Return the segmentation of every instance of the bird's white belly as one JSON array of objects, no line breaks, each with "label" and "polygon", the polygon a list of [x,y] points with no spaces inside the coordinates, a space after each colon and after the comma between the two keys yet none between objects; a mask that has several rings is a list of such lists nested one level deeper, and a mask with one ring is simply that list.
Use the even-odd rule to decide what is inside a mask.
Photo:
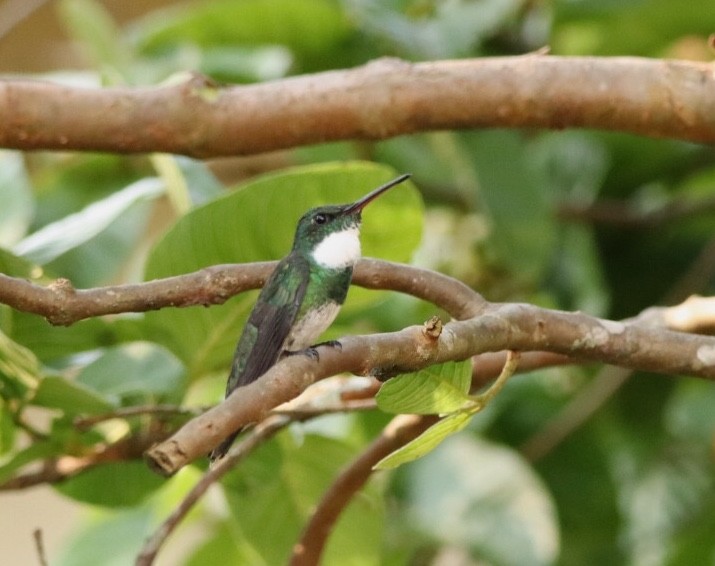
[{"label": "bird's white belly", "polygon": [[302,318],[296,322],[284,344],[283,349],[289,351],[297,351],[305,349],[314,344],[321,334],[329,327],[336,317],[340,309],[340,305],[334,302],[330,302],[315,310],[309,312]]}]

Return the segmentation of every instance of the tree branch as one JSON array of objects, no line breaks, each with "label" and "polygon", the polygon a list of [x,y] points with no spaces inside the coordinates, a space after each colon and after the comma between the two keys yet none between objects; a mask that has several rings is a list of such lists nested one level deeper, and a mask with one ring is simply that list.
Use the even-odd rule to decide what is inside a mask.
[{"label": "tree branch", "polygon": [[290,562],[291,566],[310,566],[318,564],[325,544],[339,515],[352,498],[363,486],[370,476],[374,465],[397,449],[418,436],[440,419],[435,415],[397,415],[376,439],[355,459],[344,468],[326,492],[312,514],[298,542],[294,547]]},{"label": "tree branch", "polygon": [[148,88],[85,89],[33,81],[0,81],[0,146],[26,150],[87,150],[131,153],[164,152],[200,157],[254,154],[271,150],[339,140],[358,139],[377,140],[415,132],[492,127],[566,128],[580,127],[622,131],[653,137],[667,137],[703,143],[715,143],[715,77],[710,64],[629,57],[600,58],[533,55],[415,63],[383,58],[354,69],[325,72],[259,84],[220,88],[199,75],[182,84]]},{"label": "tree branch", "polygon": [[392,374],[416,370],[446,361],[467,359],[479,353],[505,350],[554,352],[577,359],[595,361],[651,372],[692,375],[715,379],[715,338],[693,335],[640,325],[602,320],[582,314],[548,310],[525,304],[491,304],[469,320],[448,323],[436,338],[423,327],[413,326],[398,332],[368,336],[353,336],[342,339],[343,350],[321,348],[319,363],[305,356],[295,356],[281,361],[255,382],[243,388],[240,396],[229,396],[224,402],[189,422],[169,439],[149,450],[146,455],[151,466],[162,474],[170,475],[194,459],[206,453],[234,431],[250,423],[261,421],[272,408],[295,397],[317,380],[343,372],[358,374]]},{"label": "tree branch", "polygon": [[101,446],[91,453],[80,456],[64,456],[49,459],[44,461],[39,469],[19,474],[8,479],[0,485],[0,491],[11,491],[30,488],[42,484],[49,484],[58,483],[76,476],[88,469],[107,463],[140,459],[146,450],[157,442],[165,438],[167,434],[166,429],[160,427],[156,427],[151,430],[141,432],[135,435],[124,438],[112,444]]},{"label": "tree branch", "polygon": [[[75,289],[67,279],[59,279],[46,287],[22,279],[0,274],[0,302],[21,311],[41,315],[54,325],[70,325],[82,319],[103,315],[130,312],[143,312],[168,307],[221,304],[238,293],[261,287],[275,267],[276,262],[257,262],[259,263],[216,265],[191,273],[137,284],[121,285],[82,290]],[[477,312],[484,299],[461,282],[432,271],[395,263],[371,259],[362,259],[354,270],[353,283],[369,289],[387,289],[406,293],[436,304],[454,316],[463,318]]]},{"label": "tree branch", "polygon": [[219,480],[262,443],[266,441],[292,422],[304,421],[315,417],[333,413],[342,413],[376,407],[373,399],[371,403],[350,401],[330,406],[311,407],[302,403],[289,410],[275,412],[251,430],[240,442],[233,446],[225,457],[217,462],[207,471],[170,515],[145,543],[136,561],[136,566],[148,566],[153,563],[160,549],[170,535],[212,484]]},{"label": "tree branch", "polygon": [[188,494],[153,534],[145,542],[135,562],[135,566],[150,566],[154,561],[159,551],[168,537],[207,490],[213,484],[234,467],[263,442],[270,438],[291,422],[291,418],[285,415],[272,415],[263,422],[259,423],[244,439],[230,450],[226,457],[221,460],[216,466],[206,472],[199,482],[197,482]]}]

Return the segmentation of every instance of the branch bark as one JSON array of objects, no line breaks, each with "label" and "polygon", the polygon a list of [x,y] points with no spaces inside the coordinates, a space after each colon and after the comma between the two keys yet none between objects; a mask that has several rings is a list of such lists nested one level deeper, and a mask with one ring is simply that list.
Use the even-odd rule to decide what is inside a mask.
[{"label": "branch bark", "polygon": [[[215,265],[192,273],[136,284],[112,286],[83,290],[75,289],[67,279],[59,279],[45,287],[22,279],[0,274],[0,302],[21,311],[41,315],[54,325],[70,325],[82,319],[103,315],[156,310],[166,307],[180,307],[221,304],[238,293],[261,287],[275,267],[276,262],[259,262],[248,264]],[[477,312],[483,299],[463,283],[432,271],[380,260],[362,259],[354,270],[353,283],[369,289],[388,289],[410,294],[438,305],[454,316],[464,318]]]},{"label": "branch bark", "polygon": [[295,356],[281,361],[255,382],[243,388],[241,394],[231,396],[217,406],[189,422],[172,437],[149,450],[146,456],[151,466],[161,473],[169,476],[194,459],[205,454],[234,431],[250,423],[261,421],[274,407],[295,397],[317,380],[343,372],[350,372],[359,375],[385,375],[418,370],[437,363],[454,360],[464,360],[481,353],[505,350],[554,352],[582,360],[596,361],[646,371],[673,374],[683,374],[715,379],[715,338],[672,331],[631,323],[622,323],[599,319],[582,314],[548,310],[526,304],[489,304],[477,315],[467,320],[448,323],[436,338],[417,325],[389,334],[347,337],[341,340],[343,349],[339,352],[329,348],[320,349],[320,362],[301,356]]},{"label": "branch bark", "polygon": [[[449,360],[460,360],[488,352],[511,350],[542,353],[523,356],[525,361],[539,367],[546,363],[565,363],[564,355],[573,361],[598,361],[641,370],[715,378],[715,338],[691,335],[650,327],[636,319],[623,323],[601,320],[578,313],[567,313],[514,304],[490,304],[461,282],[432,271],[376,260],[362,260],[357,267],[354,280],[363,287],[391,289],[411,294],[440,306],[461,322],[448,323],[440,334],[433,325],[409,328],[392,334],[345,338],[343,352],[326,349],[322,350],[320,363],[301,357],[290,358],[278,364],[257,382],[243,389],[241,396],[234,396],[190,422],[170,439],[149,450],[147,456],[151,464],[164,474],[172,474],[188,462],[205,453],[233,431],[244,425],[262,420],[272,408],[295,397],[316,380],[343,372],[389,376],[401,371],[411,371]],[[67,281],[61,280],[46,288],[25,281],[4,276],[0,282],[0,300],[16,308],[44,315],[54,322],[67,324],[85,317],[128,310],[140,311],[168,306],[219,303],[240,291],[259,286],[269,274],[273,263],[216,266],[194,273],[136,285],[77,291]]]},{"label": "branch bark", "polygon": [[380,59],[357,68],[301,76],[268,83],[220,88],[199,75],[179,85],[145,88],[83,89],[36,81],[7,80],[0,82],[0,147],[28,150],[86,150],[130,153],[163,152],[201,157],[254,154],[271,150],[339,140],[376,140],[423,131],[493,127],[567,128],[580,127],[622,131],[653,137],[667,137],[703,143],[715,143],[715,78],[710,64],[629,57],[606,58],[529,55],[525,56],[414,63],[393,59]]}]

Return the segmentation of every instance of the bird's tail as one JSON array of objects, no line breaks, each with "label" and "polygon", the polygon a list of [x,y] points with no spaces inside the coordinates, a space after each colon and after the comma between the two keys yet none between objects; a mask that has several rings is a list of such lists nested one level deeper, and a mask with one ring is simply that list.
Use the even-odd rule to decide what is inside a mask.
[{"label": "bird's tail", "polygon": [[213,449],[209,455],[210,463],[212,467],[220,460],[226,455],[234,441],[243,429],[239,429],[239,430],[232,434],[224,440],[217,447]]}]

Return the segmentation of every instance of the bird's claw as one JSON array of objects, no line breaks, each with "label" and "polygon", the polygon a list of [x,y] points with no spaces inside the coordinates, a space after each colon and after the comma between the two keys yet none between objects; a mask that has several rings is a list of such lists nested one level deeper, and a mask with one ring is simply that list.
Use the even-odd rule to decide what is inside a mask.
[{"label": "bird's claw", "polygon": [[336,348],[342,350],[342,344],[337,340],[331,340],[316,344],[302,350],[294,351],[289,351],[287,350],[283,351],[282,356],[285,357],[301,354],[306,356],[316,361],[320,361],[320,357],[317,348],[321,346],[326,346]]}]

